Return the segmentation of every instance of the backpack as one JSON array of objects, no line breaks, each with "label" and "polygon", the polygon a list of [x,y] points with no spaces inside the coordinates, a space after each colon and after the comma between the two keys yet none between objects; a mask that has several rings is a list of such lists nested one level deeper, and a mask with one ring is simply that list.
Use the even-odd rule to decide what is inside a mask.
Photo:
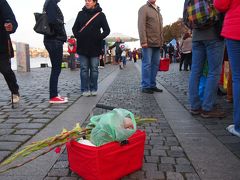
[{"label": "backpack", "polygon": [[183,21],[186,26],[191,29],[205,29],[213,25],[219,20],[217,11],[214,7],[213,2],[213,0],[185,0],[184,6],[183,17]]}]

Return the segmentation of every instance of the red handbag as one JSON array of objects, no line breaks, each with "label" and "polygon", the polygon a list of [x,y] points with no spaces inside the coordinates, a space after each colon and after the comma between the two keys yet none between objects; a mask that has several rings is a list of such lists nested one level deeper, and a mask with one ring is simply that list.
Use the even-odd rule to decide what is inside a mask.
[{"label": "red handbag", "polygon": [[88,146],[77,142],[73,141],[67,143],[67,147],[69,166],[72,171],[76,173],[83,178],[87,180],[113,180],[118,179],[131,173],[137,170],[141,169],[143,163],[144,147],[146,135],[143,131],[138,130],[126,141],[127,143],[122,144],[118,142],[113,142],[97,147]]}]

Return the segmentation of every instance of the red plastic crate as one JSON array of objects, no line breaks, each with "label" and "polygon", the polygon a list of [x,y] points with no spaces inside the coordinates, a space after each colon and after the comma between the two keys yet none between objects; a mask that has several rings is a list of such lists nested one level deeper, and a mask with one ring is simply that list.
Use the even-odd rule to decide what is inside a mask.
[{"label": "red plastic crate", "polygon": [[169,70],[170,60],[169,58],[161,58],[160,60],[159,67],[159,71],[168,71]]},{"label": "red plastic crate", "polygon": [[112,142],[98,147],[94,147],[81,144],[75,141],[68,142],[67,147],[69,166],[72,171],[76,173],[83,178],[87,180],[113,180],[118,179],[131,173],[137,170],[141,169],[143,163],[144,147],[146,135],[144,131],[137,130],[128,140],[128,144],[122,145],[117,142]]}]

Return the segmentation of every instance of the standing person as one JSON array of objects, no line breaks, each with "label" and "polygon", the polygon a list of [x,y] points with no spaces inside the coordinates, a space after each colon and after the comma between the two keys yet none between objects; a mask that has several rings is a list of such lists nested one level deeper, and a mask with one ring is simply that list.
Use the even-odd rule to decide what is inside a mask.
[{"label": "standing person", "polygon": [[184,35],[182,40],[180,44],[181,52],[181,58],[179,67],[179,71],[183,70],[182,69],[182,65],[184,62],[184,71],[188,71],[188,65],[190,70],[191,70],[192,53],[192,38],[190,34],[191,33],[186,32]]},{"label": "standing person", "polygon": [[233,118],[234,124],[227,126],[227,130],[234,135],[240,137],[240,33],[239,35],[240,29],[240,24],[239,26],[240,20],[240,1],[238,0],[214,0],[214,4],[217,9],[221,12],[226,12],[223,26],[221,34],[226,40],[227,50],[232,72],[232,76],[233,96],[233,108],[234,106]]},{"label": "standing person", "polygon": [[133,58],[135,64],[137,60],[137,52],[136,48],[134,48],[132,54],[132,56]]},{"label": "standing person", "polygon": [[77,47],[76,40],[74,37],[75,36],[71,36],[68,40],[67,43],[68,41],[68,52],[70,55],[69,59],[70,63],[70,68],[71,70],[75,70],[76,68],[75,55]]},{"label": "standing person", "polygon": [[60,9],[57,4],[61,1],[59,0],[46,0],[43,8],[47,15],[49,24],[52,29],[53,29],[54,33],[52,36],[44,35],[44,44],[49,54],[50,60],[52,65],[49,85],[50,97],[49,103],[64,103],[68,102],[67,98],[58,95],[58,79],[61,72],[61,66],[63,55],[63,46],[64,42],[66,42],[67,38],[64,26],[64,17]]},{"label": "standing person", "polygon": [[[80,61],[81,67],[80,65],[81,73],[80,71],[81,85],[81,91],[84,96],[91,96],[89,95],[96,96],[97,94],[98,86],[97,81],[98,83],[98,73],[99,57],[102,52],[102,40],[110,33],[110,29],[105,15],[102,11],[102,9],[99,4],[97,0],[86,0],[85,5],[82,9],[78,14],[72,29],[74,34],[77,39],[77,52],[79,55]],[[90,19],[94,17],[94,19]]]},{"label": "standing person", "polygon": [[142,92],[145,93],[151,94],[154,92],[162,92],[162,89],[157,88],[156,83],[156,76],[159,68],[160,56],[160,47],[162,46],[163,42],[163,27],[162,16],[160,13],[160,8],[155,4],[156,0],[148,0],[146,4],[141,7],[138,12],[138,28],[141,46],[142,48],[142,77],[141,84]]},{"label": "standing person", "polygon": [[168,49],[168,51],[170,62],[171,64],[173,62],[174,48],[174,47],[170,42]]},{"label": "standing person", "polygon": [[119,37],[118,38],[117,36],[116,41],[113,45],[108,48],[111,49],[115,47],[115,63],[118,64],[119,64],[119,68],[122,69],[121,64],[122,59],[121,58],[122,51],[120,47],[120,43],[121,45],[123,43]]},{"label": "standing person", "polygon": [[[224,42],[217,31],[216,24],[217,26],[217,22],[210,24],[208,24],[202,28],[193,27],[192,32],[193,32],[192,41],[192,61],[191,72],[189,82],[189,97],[190,101],[191,109],[190,111],[192,115],[196,115],[200,114],[204,118],[221,118],[225,116],[225,113],[215,108],[214,105],[216,102],[217,90],[221,72],[223,59],[224,49]],[[203,101],[200,100],[199,95],[199,86],[200,78],[202,74],[204,65],[206,58],[208,65],[208,74],[207,78],[204,92]],[[188,4],[189,0],[185,0],[185,4]]]},{"label": "standing person", "polygon": [[7,2],[6,0],[0,0],[0,71],[3,75],[12,94],[12,102],[15,103],[19,102],[20,98],[19,91],[19,87],[14,73],[11,68],[11,63],[10,59],[14,56],[14,53],[11,40],[10,38],[10,34],[15,32],[18,26],[18,24],[15,18],[15,16],[11,8]]}]

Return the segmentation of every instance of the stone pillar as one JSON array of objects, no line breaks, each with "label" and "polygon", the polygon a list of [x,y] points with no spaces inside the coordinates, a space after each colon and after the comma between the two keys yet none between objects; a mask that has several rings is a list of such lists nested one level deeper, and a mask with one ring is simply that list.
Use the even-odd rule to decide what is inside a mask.
[{"label": "stone pillar", "polygon": [[30,72],[30,59],[29,48],[29,44],[21,43],[17,43],[16,46],[16,54],[17,70],[19,72]]}]

